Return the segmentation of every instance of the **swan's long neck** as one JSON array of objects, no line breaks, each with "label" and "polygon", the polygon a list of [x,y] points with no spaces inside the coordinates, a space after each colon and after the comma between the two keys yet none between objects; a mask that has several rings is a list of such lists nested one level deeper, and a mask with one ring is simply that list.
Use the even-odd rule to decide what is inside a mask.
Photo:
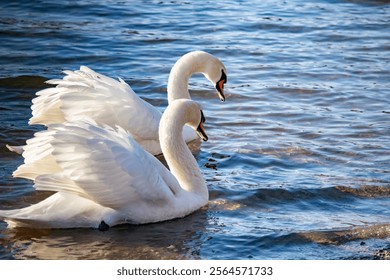
[{"label": "swan's long neck", "polygon": [[168,103],[170,103],[176,99],[190,99],[188,87],[189,78],[195,73],[201,73],[205,74],[206,70],[205,67],[205,63],[210,56],[210,55],[204,52],[198,51],[196,52],[192,52],[185,55],[178,60],[172,68],[169,76],[167,89],[168,97]]},{"label": "swan's long neck", "polygon": [[171,172],[176,178],[183,189],[189,192],[195,193],[208,200],[208,190],[203,177],[196,161],[185,142],[182,135],[182,130],[185,123],[185,119],[184,112],[180,111],[173,112],[169,106],[164,113],[160,123],[159,134],[161,147],[163,154]]}]

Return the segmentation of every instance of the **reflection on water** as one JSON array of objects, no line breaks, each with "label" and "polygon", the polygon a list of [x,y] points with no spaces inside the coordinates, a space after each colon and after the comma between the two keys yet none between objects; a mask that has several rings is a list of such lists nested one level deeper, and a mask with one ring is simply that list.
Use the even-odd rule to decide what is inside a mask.
[{"label": "reflection on water", "polygon": [[166,84],[171,66],[184,53],[197,49],[206,50],[222,59],[228,70],[229,81],[226,85],[226,103],[219,102],[215,97],[215,91],[203,77],[195,74],[190,81],[191,97],[202,104],[207,120],[208,143],[192,142],[191,146],[210,190],[210,202],[207,207],[183,219],[142,226],[123,225],[104,232],[88,229],[60,230],[6,229],[6,224],[0,221],[0,259],[303,259],[390,259],[390,149],[389,75],[390,5],[385,1],[306,0],[302,1],[227,1],[218,2],[175,1],[105,2],[82,1],[56,3],[15,1],[0,4],[0,59],[3,66],[0,70],[0,209],[10,209],[23,207],[41,200],[50,193],[35,193],[29,181],[12,178],[11,174],[22,162],[22,158],[6,149],[4,144],[19,145],[43,127],[29,125],[31,100],[39,89],[46,87],[45,80],[60,77],[63,69],[76,70],[81,64],[113,77],[122,77],[144,99],[163,110],[166,105]]},{"label": "reflection on water", "polygon": [[205,227],[207,222],[207,214],[205,210],[201,210],[192,215],[184,219],[169,221],[169,222],[138,226],[126,225],[119,226],[112,228],[108,231],[104,232],[88,229],[52,230],[16,229],[6,231],[8,237],[2,241],[2,246],[7,246],[13,253],[13,258],[20,259],[130,259],[196,259],[200,258],[199,252],[203,242],[201,233],[205,231]]}]

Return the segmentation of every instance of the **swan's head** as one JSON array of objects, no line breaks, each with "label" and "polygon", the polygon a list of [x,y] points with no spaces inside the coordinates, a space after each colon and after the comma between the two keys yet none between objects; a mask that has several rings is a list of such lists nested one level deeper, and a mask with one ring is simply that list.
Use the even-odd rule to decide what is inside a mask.
[{"label": "swan's head", "polygon": [[210,54],[208,58],[205,62],[205,67],[204,74],[207,79],[214,85],[217,91],[219,97],[221,101],[225,101],[224,88],[225,83],[226,85],[227,79],[227,72],[225,67],[221,61],[217,58],[211,55]]},{"label": "swan's head", "polygon": [[195,130],[197,134],[203,141],[207,141],[208,137],[206,133],[204,128],[204,124],[206,120],[201,107],[197,102],[191,100],[185,99],[178,99],[169,105],[169,107],[177,106],[180,107],[176,109],[176,113],[180,114],[181,109],[184,114],[183,119],[184,123],[191,127]]},{"label": "swan's head", "polygon": [[202,73],[215,87],[221,101],[225,101],[224,86],[227,81],[227,72],[223,63],[216,57],[204,51],[191,51],[180,58],[171,69],[168,81],[168,99],[169,103],[173,100],[183,98],[190,99],[188,88],[188,81],[192,74],[197,73]]},{"label": "swan's head", "polygon": [[206,133],[204,128],[204,124],[206,120],[200,105],[197,103],[193,101],[187,100],[190,102],[187,102],[189,107],[186,108],[189,108],[186,113],[187,117],[187,122],[186,124],[193,128],[196,132],[199,137],[204,141],[208,141],[208,137]]}]

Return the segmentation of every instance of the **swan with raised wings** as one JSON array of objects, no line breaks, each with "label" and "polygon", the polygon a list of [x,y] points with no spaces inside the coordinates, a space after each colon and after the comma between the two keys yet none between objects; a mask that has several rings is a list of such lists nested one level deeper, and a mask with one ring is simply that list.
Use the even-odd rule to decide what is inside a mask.
[{"label": "swan with raised wings", "polygon": [[[161,150],[158,137],[158,128],[162,113],[156,108],[136,95],[129,85],[121,79],[116,80],[95,72],[83,65],[78,71],[63,71],[66,75],[63,79],[49,80],[48,83],[57,86],[37,92],[37,97],[33,99],[31,124],[42,124],[48,126],[55,123],[72,122],[88,117],[92,119],[98,124],[106,124],[113,127],[117,125],[128,131],[139,144],[146,150],[155,155],[161,154]],[[186,54],[177,61],[171,70],[168,81],[167,93],[169,103],[176,99],[190,99],[188,88],[189,78],[195,73],[202,73],[216,87],[220,100],[225,101],[224,86],[227,80],[226,69],[220,60],[207,52],[199,51],[194,51]],[[185,126],[183,133],[186,143],[196,139],[196,133],[191,129]],[[15,147],[9,148],[21,152],[21,148]]]},{"label": "swan with raised wings", "polygon": [[196,102],[185,99],[179,99],[171,102],[163,114],[159,129],[159,134],[162,150],[170,170],[152,155],[144,150],[126,131],[119,127],[115,129],[108,126],[99,126],[91,120],[87,120],[71,123],[55,124],[48,130],[36,133],[36,137],[29,140],[24,150],[25,163],[15,171],[14,176],[33,179],[36,190],[48,190],[56,193],[38,203],[22,209],[10,210],[0,210],[0,216],[12,227],[58,228],[91,227],[104,230],[111,226],[123,223],[139,224],[163,221],[186,216],[208,203],[208,190],[196,161],[185,142],[182,133],[185,124],[193,128],[204,141],[208,140],[202,124],[205,120],[200,107]]}]

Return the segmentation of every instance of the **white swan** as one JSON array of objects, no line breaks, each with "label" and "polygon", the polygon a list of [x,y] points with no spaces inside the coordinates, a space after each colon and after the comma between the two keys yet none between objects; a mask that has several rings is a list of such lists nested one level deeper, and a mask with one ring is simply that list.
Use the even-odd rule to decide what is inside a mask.
[{"label": "white swan", "polygon": [[[56,87],[42,90],[37,93],[37,97],[33,99],[31,124],[42,124],[48,126],[55,123],[72,122],[79,120],[87,116],[99,124],[106,124],[113,127],[117,125],[127,130],[144,149],[155,155],[162,154],[158,138],[158,128],[162,113],[156,108],[136,95],[129,85],[121,79],[118,81],[93,71],[83,65],[78,71],[63,71],[66,75],[63,79],[49,80],[48,83],[56,85]],[[208,80],[212,82],[215,86],[221,100],[225,101],[224,90],[224,85],[227,81],[226,68],[220,60],[208,53],[201,51],[193,51],[182,56],[175,64],[171,70],[169,77],[167,90],[169,103],[176,99],[190,99],[188,88],[188,82],[191,75],[198,72],[203,73]],[[183,131],[186,142],[196,139],[196,133],[187,126]],[[18,151],[19,147],[10,147],[11,150]]]},{"label": "white swan", "polygon": [[99,127],[91,120],[72,123],[55,124],[48,130],[36,133],[36,137],[27,144],[24,154],[25,162],[16,172],[16,176],[36,179],[34,187],[38,190],[47,190],[57,192],[43,201],[25,208],[13,210],[0,210],[0,216],[12,227],[58,228],[91,227],[104,230],[111,226],[123,223],[132,223],[137,224],[157,222],[186,216],[208,203],[208,190],[197,163],[186,144],[182,135],[183,126],[187,124],[194,129],[203,140],[208,140],[203,128],[204,117],[199,105],[192,100],[180,99],[171,102],[162,117],[159,132],[162,150],[170,171],[154,156],[142,149],[140,145],[119,126],[116,130],[107,126]]}]

